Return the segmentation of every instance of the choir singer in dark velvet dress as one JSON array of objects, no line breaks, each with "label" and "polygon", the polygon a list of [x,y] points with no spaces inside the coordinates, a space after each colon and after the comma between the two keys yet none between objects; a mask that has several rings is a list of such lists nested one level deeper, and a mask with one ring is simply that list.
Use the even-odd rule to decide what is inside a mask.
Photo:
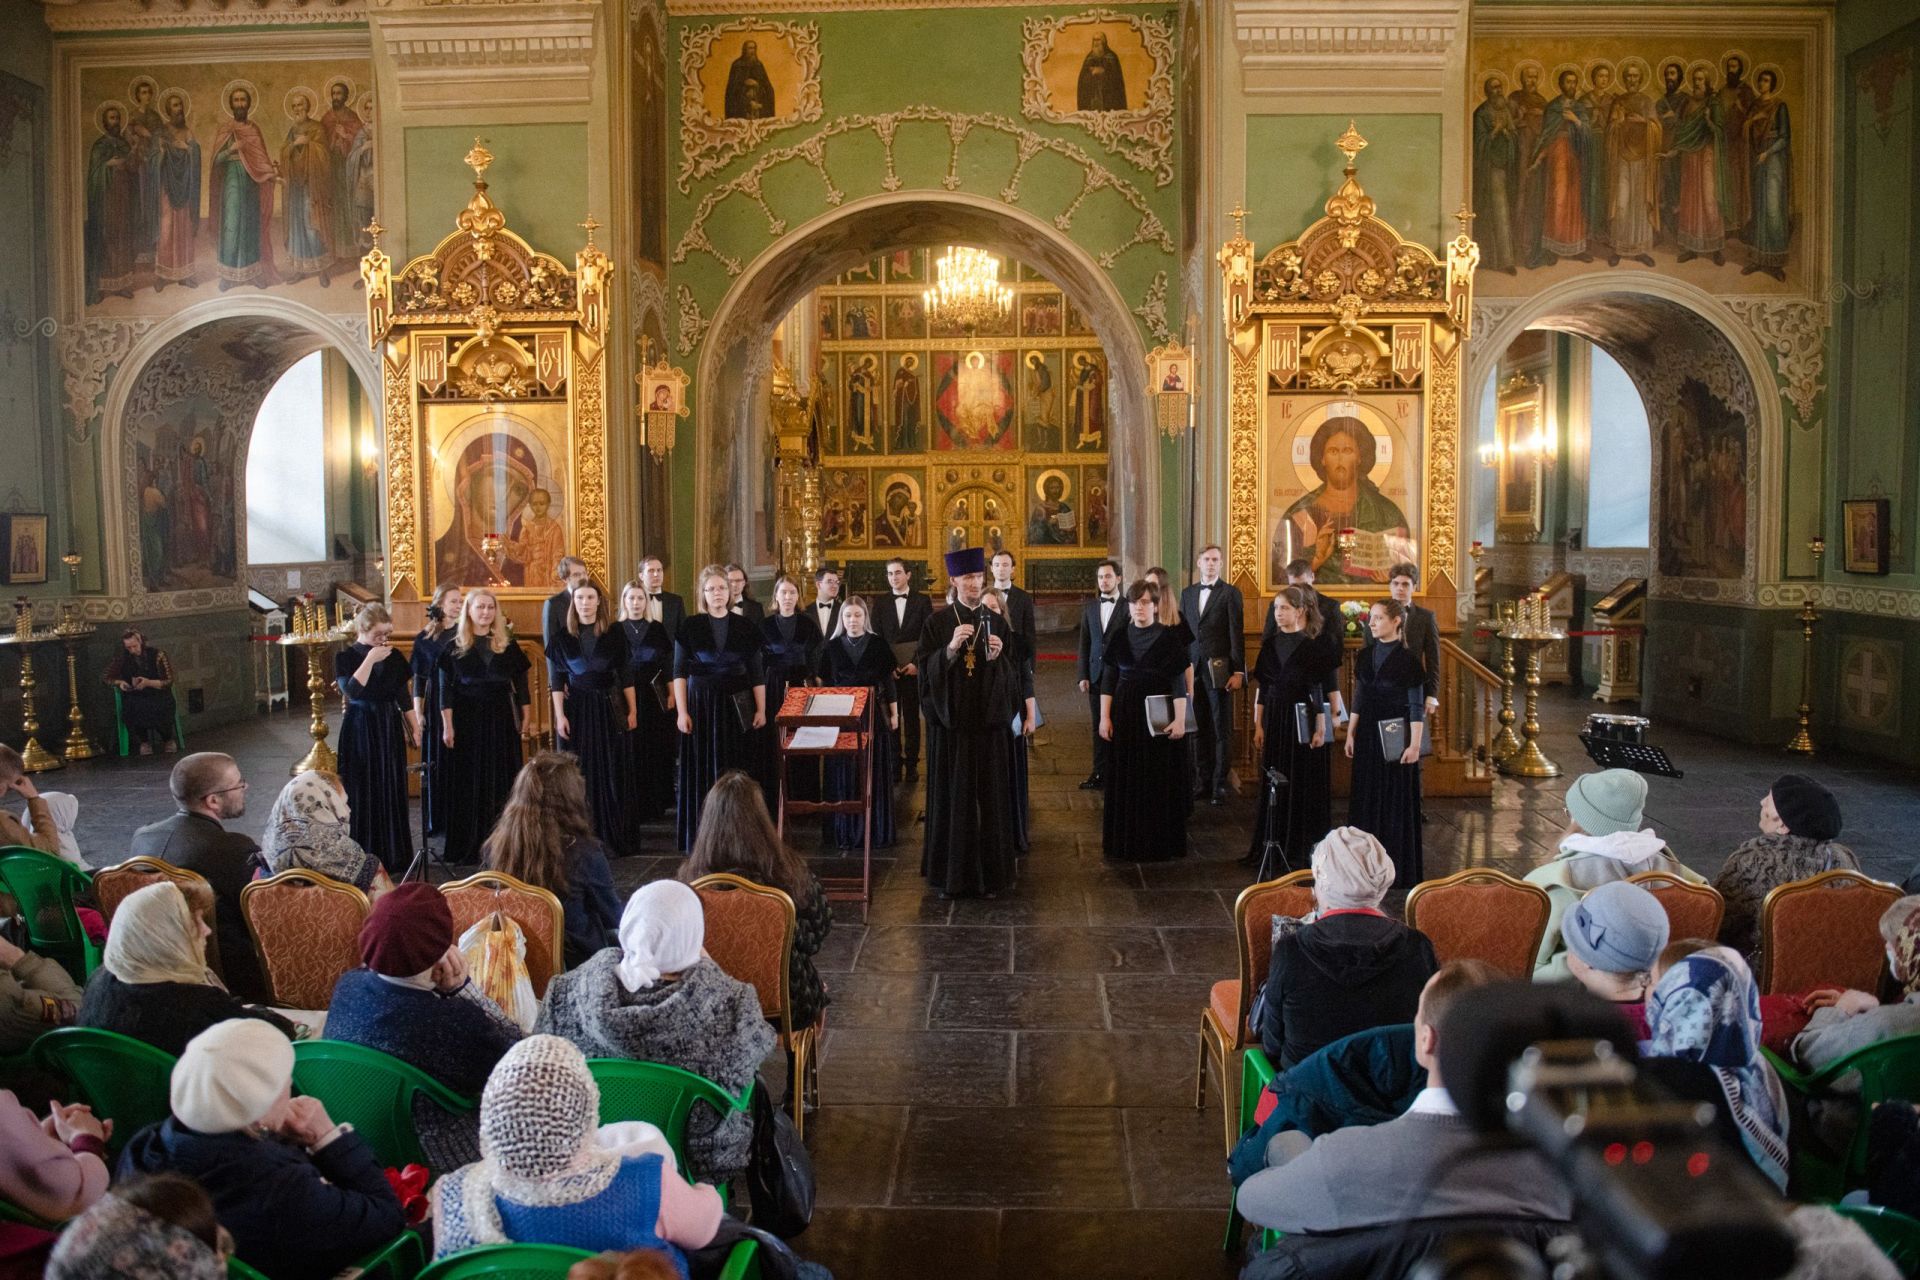
[{"label": "choir singer in dark velvet dress", "polygon": [[522,763],[522,739],[531,725],[528,674],[531,664],[522,646],[511,638],[492,591],[477,587],[467,594],[453,645],[443,659],[438,674],[442,744],[446,748],[444,770],[448,793],[448,819],[444,857],[451,863],[472,863],[500,814]]},{"label": "choir singer in dark velvet dress", "polygon": [[[1339,668],[1327,669],[1328,650],[1320,638],[1323,623],[1312,591],[1289,586],[1276,594],[1273,605],[1274,628],[1267,636],[1254,666],[1254,746],[1263,771],[1256,780],[1259,800],[1247,862],[1259,864],[1269,825],[1267,769],[1277,769],[1286,782],[1278,794],[1279,814],[1273,818],[1273,833],[1287,856],[1269,868],[1272,874],[1306,867],[1313,848],[1330,828],[1331,740],[1328,700]],[[1300,707],[1305,706],[1306,741],[1299,735]]]},{"label": "choir singer in dark velvet dress", "polygon": [[[838,631],[822,650],[821,673],[826,687],[868,687],[879,704],[874,707],[872,802],[873,848],[891,847],[898,837],[893,812],[893,788],[898,760],[895,745],[900,713],[892,650],[869,628],[870,614],[866,599],[857,595],[848,599],[840,609]],[[828,761],[825,771],[826,798],[831,801],[853,800],[860,794],[860,782],[852,760],[838,759]],[[847,814],[832,815],[831,828],[836,845],[844,850],[863,847],[863,818]]]},{"label": "choir singer in dark velvet dress", "polygon": [[556,741],[579,760],[597,838],[615,855],[633,852],[625,801],[626,783],[630,773],[629,734],[638,725],[636,697],[629,669],[625,629],[612,621],[610,608],[598,584],[590,580],[573,587],[564,625],[555,630],[547,656]]},{"label": "choir singer in dark velvet dress", "polygon": [[[774,609],[761,620],[768,720],[772,722],[782,705],[788,687],[813,683],[824,637],[814,616],[799,609],[800,593],[796,582],[783,573],[775,581],[772,593]],[[788,794],[795,799],[812,801],[820,796],[818,762],[805,756],[789,763]],[[762,735],[767,759],[763,774],[768,812],[778,812],[777,742],[775,729]]]},{"label": "choir singer in dark velvet dress", "polygon": [[439,695],[437,672],[441,662],[453,645],[464,602],[460,586],[444,583],[436,589],[428,606],[426,625],[415,635],[410,662],[414,716],[421,729],[421,802],[425,834],[436,837],[445,833],[447,798],[444,758],[445,749],[440,732]]},{"label": "choir singer in dark velvet dress", "polygon": [[[1372,604],[1368,624],[1372,642],[1361,651],[1355,667],[1355,699],[1345,749],[1353,763],[1348,823],[1378,838],[1396,869],[1395,889],[1406,891],[1423,879],[1419,762],[1424,726],[1425,674],[1421,663],[1401,642],[1405,608],[1398,601],[1384,600]],[[1380,722],[1397,718],[1407,719],[1406,746],[1395,762],[1385,759],[1379,732]]]},{"label": "choir singer in dark velvet dress", "polygon": [[[1104,656],[1099,733],[1111,744],[1104,796],[1103,849],[1106,858],[1125,861],[1155,861],[1185,856],[1189,779],[1182,767],[1190,653],[1177,631],[1159,621],[1159,590],[1143,578],[1126,589],[1129,624],[1112,636]],[[1165,736],[1152,736],[1147,725],[1146,699],[1161,694],[1172,700],[1171,724]]]},{"label": "choir singer in dark velvet dress", "polygon": [[637,724],[629,736],[626,806],[630,822],[637,828],[627,839],[627,852],[639,851],[638,824],[656,819],[673,804],[677,730],[672,707],[672,638],[663,622],[652,620],[654,598],[639,579],[627,583],[621,594],[620,625],[626,636],[628,672],[637,704]]},{"label": "choir singer in dark velvet dress", "polygon": [[421,726],[410,706],[411,683],[408,660],[391,647],[393,622],[386,607],[368,603],[355,617],[356,641],[335,655],[336,680],[345,704],[338,754],[338,770],[350,809],[349,832],[355,842],[397,878],[412,858],[411,824],[406,788],[406,746],[420,741]]},{"label": "choir singer in dark velvet dress", "polygon": [[740,769],[763,783],[764,752],[758,741],[768,721],[761,633],[756,623],[729,611],[730,597],[726,569],[710,564],[699,575],[697,595],[700,609],[683,623],[674,647],[674,693],[681,739],[676,830],[677,846],[683,852],[691,848],[708,789],[729,769]]}]

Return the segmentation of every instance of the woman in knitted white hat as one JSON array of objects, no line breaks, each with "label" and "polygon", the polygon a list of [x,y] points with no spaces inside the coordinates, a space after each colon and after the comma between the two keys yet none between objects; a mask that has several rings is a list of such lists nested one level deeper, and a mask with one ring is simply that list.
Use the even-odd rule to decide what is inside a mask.
[{"label": "woman in knitted white hat", "polygon": [[278,1280],[324,1280],[405,1229],[405,1214],[374,1153],[348,1125],[335,1125],[318,1098],[290,1096],[294,1050],[284,1034],[263,1021],[235,1018],[215,1025],[191,1039],[173,1070],[170,1087],[171,1117],[134,1135],[121,1156],[117,1175],[178,1173],[194,1179],[211,1195],[218,1219],[234,1237],[236,1257]]},{"label": "woman in knitted white hat", "polygon": [[[618,1057],[679,1067],[697,1074],[736,1096],[744,1095],[777,1037],[762,1013],[754,988],[727,975],[704,954],[704,912],[698,895],[686,884],[665,880],[642,885],[629,899],[618,929],[619,945],[597,953],[583,965],[552,979],[534,1031],[564,1037],[589,1057]],[[704,1103],[696,1103],[688,1121],[687,1154],[691,1173],[702,1181],[727,1182],[745,1170],[752,1134],[750,1113],[734,1112],[721,1116]]]},{"label": "woman in knitted white hat", "polygon": [[672,1260],[680,1277],[688,1274],[681,1248],[697,1249],[712,1241],[724,1213],[720,1197],[710,1185],[690,1186],[658,1150],[618,1151],[598,1141],[599,1090],[579,1049],[555,1035],[537,1035],[520,1042],[503,1057],[488,1080],[481,1102],[480,1133],[483,1158],[439,1180],[432,1192],[435,1249],[438,1257],[488,1243],[543,1243],[595,1250],[657,1249]]}]

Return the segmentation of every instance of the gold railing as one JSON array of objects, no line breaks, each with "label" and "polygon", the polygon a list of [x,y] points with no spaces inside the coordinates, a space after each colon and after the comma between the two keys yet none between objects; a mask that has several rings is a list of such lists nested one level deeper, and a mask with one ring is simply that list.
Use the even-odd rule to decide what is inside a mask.
[{"label": "gold railing", "polygon": [[1441,664],[1439,724],[1433,729],[1435,749],[1430,768],[1423,770],[1423,791],[1437,795],[1474,795],[1490,793],[1495,768],[1489,747],[1497,734],[1502,678],[1449,637],[1440,638]]}]

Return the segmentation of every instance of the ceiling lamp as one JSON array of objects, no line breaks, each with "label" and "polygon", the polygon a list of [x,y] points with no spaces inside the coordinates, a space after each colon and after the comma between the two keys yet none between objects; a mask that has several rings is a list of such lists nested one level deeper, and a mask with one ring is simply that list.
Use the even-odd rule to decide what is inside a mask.
[{"label": "ceiling lamp", "polygon": [[983,250],[967,247],[951,246],[936,262],[937,284],[923,293],[929,320],[971,331],[993,322],[1003,322],[1010,316],[1015,291],[999,283],[1000,260]]}]

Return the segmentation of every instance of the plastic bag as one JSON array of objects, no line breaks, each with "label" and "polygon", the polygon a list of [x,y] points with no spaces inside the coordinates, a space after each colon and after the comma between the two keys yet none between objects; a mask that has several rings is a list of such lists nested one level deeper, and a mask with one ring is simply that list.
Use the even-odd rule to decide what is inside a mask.
[{"label": "plastic bag", "polygon": [[525,1031],[531,1032],[538,1014],[539,1003],[535,995],[526,961],[526,940],[518,924],[500,912],[494,912],[462,933],[459,945],[473,980],[477,987]]}]

